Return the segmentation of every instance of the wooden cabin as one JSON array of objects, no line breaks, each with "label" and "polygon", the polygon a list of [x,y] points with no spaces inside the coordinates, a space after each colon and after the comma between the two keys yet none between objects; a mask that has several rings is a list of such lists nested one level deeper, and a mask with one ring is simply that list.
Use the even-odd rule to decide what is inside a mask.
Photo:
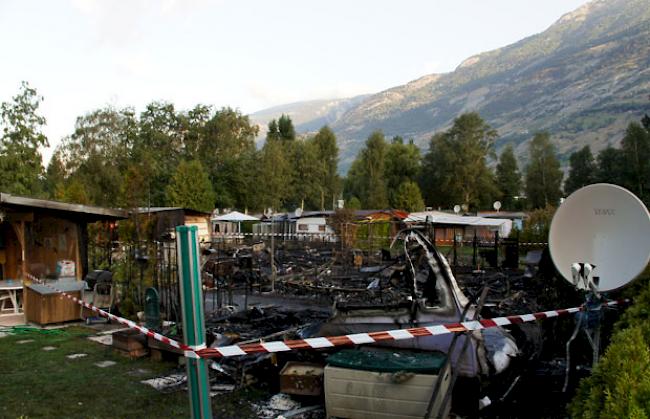
[{"label": "wooden cabin", "polygon": [[127,211],[23,197],[0,193],[0,280],[11,279],[26,279],[28,273],[37,277],[55,279],[62,276],[73,277],[80,281],[88,271],[87,245],[88,239],[87,224],[99,221],[112,221],[127,218]]}]

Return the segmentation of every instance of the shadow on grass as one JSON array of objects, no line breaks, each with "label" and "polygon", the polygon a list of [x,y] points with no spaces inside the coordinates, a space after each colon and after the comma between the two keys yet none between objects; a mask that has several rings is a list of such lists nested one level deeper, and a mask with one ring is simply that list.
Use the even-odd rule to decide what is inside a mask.
[{"label": "shadow on grass", "polygon": [[[15,418],[22,417],[109,418],[189,417],[188,395],[184,391],[168,394],[161,393],[139,382],[146,379],[184,370],[169,362],[156,362],[148,358],[132,360],[115,353],[112,348],[85,339],[95,333],[91,329],[73,326],[62,329],[60,333],[43,333],[37,330],[0,338],[0,417]],[[250,401],[257,396],[255,391],[242,390],[231,394],[213,398],[213,410],[216,417],[256,417],[250,407]],[[105,360],[115,361],[114,365],[100,369],[95,364]],[[73,359],[65,356],[81,352],[88,356]],[[42,349],[47,346],[56,348],[48,351]],[[33,340],[22,344],[17,342]]]}]

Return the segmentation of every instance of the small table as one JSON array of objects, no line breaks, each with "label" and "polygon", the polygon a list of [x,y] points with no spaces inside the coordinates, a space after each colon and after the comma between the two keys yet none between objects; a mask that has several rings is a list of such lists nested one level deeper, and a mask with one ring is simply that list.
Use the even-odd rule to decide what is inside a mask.
[{"label": "small table", "polygon": [[20,308],[18,302],[17,291],[23,289],[23,285],[22,280],[2,280],[0,283],[0,294],[7,293],[13,305],[13,311],[11,315],[20,313]]}]

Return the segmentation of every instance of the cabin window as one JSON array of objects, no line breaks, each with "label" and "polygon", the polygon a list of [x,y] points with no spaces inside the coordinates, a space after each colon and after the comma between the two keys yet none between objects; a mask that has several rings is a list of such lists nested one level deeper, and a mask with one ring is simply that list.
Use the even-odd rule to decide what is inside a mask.
[{"label": "cabin window", "polygon": [[308,229],[308,225],[306,224],[299,224],[298,226],[298,230],[301,231],[307,231]]}]

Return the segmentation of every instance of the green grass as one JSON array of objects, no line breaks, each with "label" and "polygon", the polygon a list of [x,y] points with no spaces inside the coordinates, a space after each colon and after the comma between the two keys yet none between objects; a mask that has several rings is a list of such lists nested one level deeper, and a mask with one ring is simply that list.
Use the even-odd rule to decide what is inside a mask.
[{"label": "green grass", "polygon": [[[152,361],[148,358],[132,360],[115,353],[112,348],[85,339],[94,332],[84,327],[68,327],[58,334],[46,334],[34,332],[0,338],[0,418],[39,417],[91,418],[140,418],[189,417],[189,405],[187,393],[182,391],[164,395],[139,381],[179,371],[174,363]],[[250,400],[261,395],[253,390],[241,390],[231,394],[213,398],[213,414],[218,417],[256,417],[250,407]],[[93,364],[105,360],[116,361],[115,365],[105,368],[98,368]],[[85,358],[69,359],[65,356],[74,353],[87,353]],[[44,351],[44,346],[54,346],[56,350]],[[33,339],[30,343],[18,344],[17,341]]]}]

